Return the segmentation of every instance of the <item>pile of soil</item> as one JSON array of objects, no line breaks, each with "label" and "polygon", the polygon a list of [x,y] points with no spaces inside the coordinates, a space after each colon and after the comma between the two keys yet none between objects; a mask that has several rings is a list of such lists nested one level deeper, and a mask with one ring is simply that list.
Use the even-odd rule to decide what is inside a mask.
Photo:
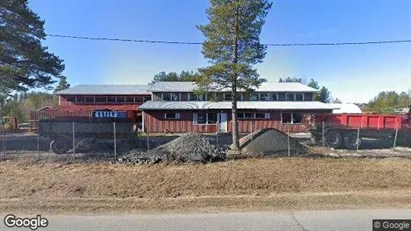
[{"label": "pile of soil", "polygon": [[223,160],[225,159],[225,154],[224,150],[210,143],[209,139],[197,133],[188,133],[170,142],[155,148],[146,152],[136,150],[132,150],[118,159],[118,163],[127,163],[129,164],[146,163],[152,164],[166,161],[189,162],[211,162]]},{"label": "pile of soil", "polygon": [[278,130],[270,128],[258,130],[240,139],[239,143],[243,154],[250,156],[284,156],[288,155],[288,146],[290,149],[290,153],[292,156],[309,154],[309,149],[291,137],[284,133]]}]

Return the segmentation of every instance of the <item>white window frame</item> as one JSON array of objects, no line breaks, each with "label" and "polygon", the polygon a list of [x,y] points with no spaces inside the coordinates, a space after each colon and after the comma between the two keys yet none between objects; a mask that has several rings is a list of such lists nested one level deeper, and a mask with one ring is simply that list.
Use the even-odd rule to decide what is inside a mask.
[{"label": "white window frame", "polygon": [[[198,125],[207,125],[211,124],[214,125],[218,123],[217,118],[215,123],[210,123],[209,120],[209,114],[213,114],[210,112],[204,112],[206,115],[206,122],[204,123],[198,123],[197,117],[198,113],[193,113],[193,124]],[[216,114],[217,117],[217,113],[213,113]]]},{"label": "white window frame", "polygon": [[[164,115],[164,119],[168,120],[179,119],[181,118],[181,114],[176,112],[165,112]],[[167,114],[172,114],[170,113],[174,113],[175,117],[174,115],[174,118],[167,118]]]},{"label": "white window frame", "polygon": [[296,96],[295,93],[285,93],[285,101],[287,101],[291,102],[289,101],[287,96],[289,95],[293,95],[293,100],[292,101],[296,101],[295,98],[296,100]]},{"label": "white window frame", "polygon": [[[254,119],[270,119],[270,113],[262,112],[240,112],[242,113],[237,113],[237,118],[240,119],[245,120]],[[264,118],[256,118],[256,114],[258,113],[263,113],[265,114]],[[252,114],[252,117],[248,118],[245,118],[245,113],[250,114]],[[240,118],[239,115],[242,114],[242,117]]]},{"label": "white window frame", "polygon": [[294,115],[295,113],[299,113],[300,112],[294,112],[290,113],[291,115],[291,122],[289,123],[283,123],[283,113],[287,113],[287,114],[290,112],[281,112],[281,124],[298,124],[296,125],[304,123],[303,122],[303,113],[300,113],[301,115],[301,122],[299,123],[294,123]]}]

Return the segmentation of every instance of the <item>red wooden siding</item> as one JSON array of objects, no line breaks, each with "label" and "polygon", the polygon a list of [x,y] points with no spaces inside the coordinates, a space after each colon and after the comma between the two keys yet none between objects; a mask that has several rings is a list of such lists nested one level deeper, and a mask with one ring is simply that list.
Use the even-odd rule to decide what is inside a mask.
[{"label": "red wooden siding", "polygon": [[[145,131],[151,133],[184,133],[188,132],[211,133],[215,133],[217,130],[217,124],[199,125],[193,123],[193,114],[197,111],[144,111],[143,114]],[[249,133],[256,130],[266,128],[274,128],[286,132],[289,130],[291,133],[304,132],[308,131],[308,125],[304,124],[281,124],[281,111],[270,111],[270,119],[242,119],[238,120],[239,133]],[[180,119],[165,119],[163,114],[167,112],[180,112]],[[226,112],[228,116],[227,127],[229,132],[232,131],[231,112]],[[306,114],[310,114],[313,112],[307,111],[298,111]],[[326,110],[319,113],[327,112]],[[283,111],[286,112],[293,112],[291,111]]]}]

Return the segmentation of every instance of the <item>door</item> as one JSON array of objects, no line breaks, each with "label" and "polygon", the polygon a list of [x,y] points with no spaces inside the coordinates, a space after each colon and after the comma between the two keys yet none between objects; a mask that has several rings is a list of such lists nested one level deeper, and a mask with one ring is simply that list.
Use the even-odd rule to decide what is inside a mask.
[{"label": "door", "polygon": [[217,114],[218,124],[218,132],[227,132],[227,113],[219,113]]}]

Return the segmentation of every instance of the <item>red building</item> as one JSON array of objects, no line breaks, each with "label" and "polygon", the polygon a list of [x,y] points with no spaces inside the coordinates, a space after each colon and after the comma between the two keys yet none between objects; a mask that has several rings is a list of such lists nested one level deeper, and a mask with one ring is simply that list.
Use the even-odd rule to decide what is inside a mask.
[{"label": "red building", "polygon": [[[227,91],[210,92],[205,95],[195,95],[196,86],[195,82],[158,82],[152,85],[81,85],[58,92],[59,104],[58,108],[49,108],[32,113],[32,120],[48,119],[71,116],[91,117],[103,115],[99,114],[92,115],[96,111],[108,110],[125,113],[129,120],[137,123],[145,132],[154,133],[173,133],[196,132],[212,133],[217,132],[232,132],[231,99],[231,93]],[[305,120],[314,113],[332,113],[334,106],[314,101],[314,94],[317,90],[299,83],[277,83],[264,85],[253,92],[238,91],[238,122],[239,132],[249,132],[264,128],[274,128],[285,131],[296,132],[307,131]]]},{"label": "red building", "polygon": [[[138,108],[143,111],[143,130],[150,133],[173,133],[196,132],[212,133],[217,132],[232,132],[231,99],[231,93],[227,91],[211,92],[206,95],[195,95],[196,86],[194,82],[156,82],[149,90],[152,94],[152,100],[146,102]],[[298,83],[276,83],[278,84],[265,85],[253,92],[247,92],[243,91],[238,93],[238,122],[239,132],[249,132],[264,128],[274,128],[285,131],[296,132],[307,131],[307,125],[303,122],[314,113],[331,113],[334,107],[323,103],[314,101],[314,94],[317,90]]]},{"label": "red building", "polygon": [[59,106],[55,108],[48,108],[40,111],[32,112],[31,119],[34,122],[40,119],[51,119],[61,117],[79,116],[82,117],[93,117],[93,111],[106,110],[120,112],[124,112],[130,120],[137,123],[141,121],[141,113],[138,109],[139,106],[151,99],[151,93],[148,91],[149,85],[80,85],[56,93],[59,98]]}]

